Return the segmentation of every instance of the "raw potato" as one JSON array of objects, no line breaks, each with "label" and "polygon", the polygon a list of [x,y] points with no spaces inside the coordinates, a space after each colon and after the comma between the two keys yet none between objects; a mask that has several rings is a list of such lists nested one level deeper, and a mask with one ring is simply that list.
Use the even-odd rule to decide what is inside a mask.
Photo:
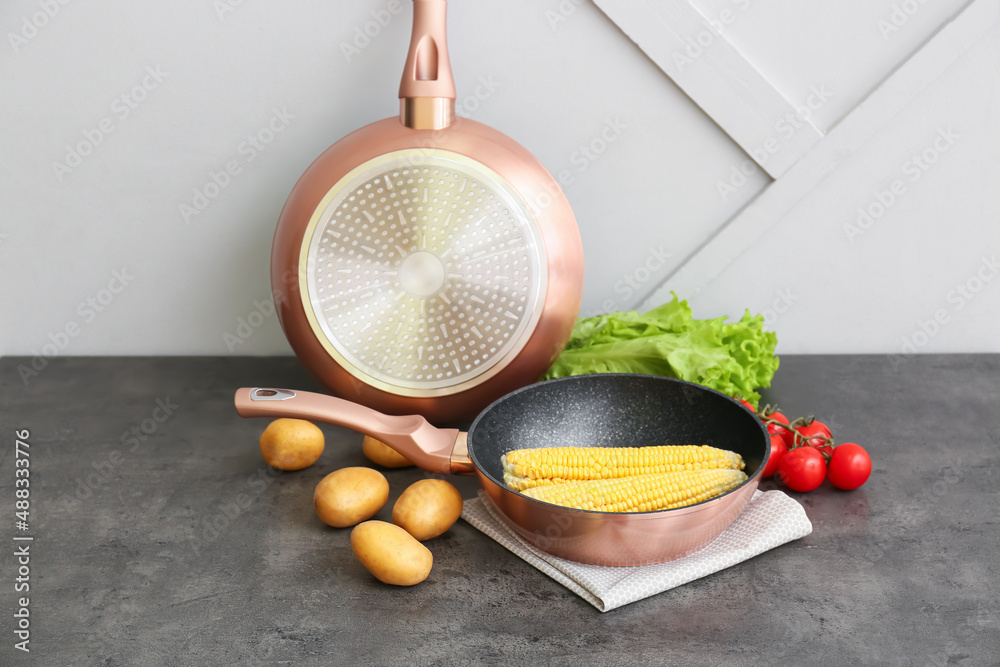
[{"label": "raw potato", "polygon": [[422,541],[434,538],[446,532],[460,516],[463,506],[463,500],[458,490],[447,481],[434,479],[425,479],[414,483],[403,492],[395,503],[392,515],[393,523],[404,529],[416,539]]},{"label": "raw potato", "polygon": [[379,465],[390,468],[396,468],[412,466],[415,465],[406,458],[384,443],[376,439],[369,436],[365,436],[363,442],[363,454],[370,460]]},{"label": "raw potato", "polygon": [[333,527],[348,527],[369,519],[383,507],[388,499],[389,485],[385,477],[379,472],[373,469],[364,467],[348,467],[336,471],[326,476],[317,486],[314,493],[314,502],[317,514],[322,521]]},{"label": "raw potato", "polygon": [[351,546],[354,553],[364,567],[382,582],[400,586],[410,586],[424,581],[430,573],[433,563],[433,553],[403,529],[390,523],[379,521],[367,521],[355,527],[351,534]]},{"label": "raw potato", "polygon": [[324,437],[322,431],[315,425],[305,420],[282,418],[274,421],[267,426],[260,439],[260,447],[264,460],[271,466],[277,469],[288,471],[300,470],[308,467],[318,460],[324,449]]}]

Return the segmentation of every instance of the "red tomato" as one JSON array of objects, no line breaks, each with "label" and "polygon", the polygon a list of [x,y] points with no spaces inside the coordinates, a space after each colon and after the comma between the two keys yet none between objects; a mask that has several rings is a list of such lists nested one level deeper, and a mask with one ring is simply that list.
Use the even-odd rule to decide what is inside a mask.
[{"label": "red tomato", "polygon": [[781,457],[778,467],[779,477],[784,484],[793,490],[801,492],[808,492],[818,487],[822,482],[826,473],[826,465],[825,460],[821,453],[812,447],[801,447],[789,451]]},{"label": "red tomato", "polygon": [[766,465],[762,472],[762,477],[767,478],[772,476],[777,471],[780,460],[787,451],[787,445],[784,438],[778,434],[771,434],[770,439],[770,456]]},{"label": "red tomato", "polygon": [[844,443],[835,448],[831,457],[828,475],[831,483],[837,488],[844,490],[853,490],[864,484],[870,475],[872,467],[871,459],[865,449],[854,443]]},{"label": "red tomato", "polygon": [[737,400],[744,406],[752,412],[756,413],[756,408],[748,401],[744,399],[733,397]]},{"label": "red tomato", "polygon": [[787,447],[792,441],[792,434],[790,430],[781,425],[781,424],[788,425],[790,420],[782,413],[777,411],[764,416],[781,423],[777,424],[765,420],[766,427],[769,434],[778,434],[783,438]]},{"label": "red tomato", "polygon": [[802,436],[802,438],[795,438],[796,443],[807,445],[816,449],[827,456],[832,454],[833,448],[825,438],[832,438],[830,429],[824,424],[818,421],[814,421],[808,425],[795,427],[794,430]]}]

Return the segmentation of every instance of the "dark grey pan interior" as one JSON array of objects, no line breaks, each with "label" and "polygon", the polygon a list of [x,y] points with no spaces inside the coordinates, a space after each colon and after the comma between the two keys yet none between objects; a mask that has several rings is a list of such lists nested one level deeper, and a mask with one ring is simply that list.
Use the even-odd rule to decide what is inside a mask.
[{"label": "dark grey pan interior", "polygon": [[497,484],[504,485],[500,456],[513,449],[553,446],[632,446],[705,444],[738,452],[746,462],[746,472],[749,477],[764,463],[768,452],[769,437],[763,425],[748,409],[721,393],[698,385],[670,378],[637,374],[595,374],[564,378],[531,385],[506,395],[486,408],[473,423],[469,431],[469,453],[475,465]]}]

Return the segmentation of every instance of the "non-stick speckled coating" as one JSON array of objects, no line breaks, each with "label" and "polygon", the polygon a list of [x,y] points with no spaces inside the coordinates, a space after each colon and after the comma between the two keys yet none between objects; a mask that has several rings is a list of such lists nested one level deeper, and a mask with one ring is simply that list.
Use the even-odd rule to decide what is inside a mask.
[{"label": "non-stick speckled coating", "polygon": [[763,464],[767,456],[769,439],[763,425],[749,410],[723,394],[699,385],[670,378],[637,374],[597,374],[564,378],[531,385],[499,399],[484,410],[471,426],[468,440],[470,456],[479,470],[499,485],[504,485],[500,456],[515,449],[557,446],[634,446],[703,444],[738,452],[746,462],[746,472],[749,477]]}]

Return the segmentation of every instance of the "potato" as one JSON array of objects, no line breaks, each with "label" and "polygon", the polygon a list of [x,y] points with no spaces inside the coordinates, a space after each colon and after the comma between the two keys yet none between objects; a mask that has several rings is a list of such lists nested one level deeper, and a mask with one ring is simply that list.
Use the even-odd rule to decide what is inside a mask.
[{"label": "potato", "polygon": [[400,496],[394,505],[392,515],[393,523],[404,529],[416,539],[422,541],[434,538],[446,532],[460,516],[463,506],[463,500],[458,490],[447,481],[435,479],[425,479],[416,482],[408,487]]},{"label": "potato", "polygon": [[324,449],[324,435],[317,426],[306,420],[283,418],[276,420],[269,424],[261,436],[259,444],[264,460],[271,466],[277,469],[288,471],[300,470],[310,466],[319,458]]},{"label": "potato", "polygon": [[406,458],[384,443],[376,439],[369,436],[365,436],[362,444],[363,454],[370,460],[379,465],[390,468],[397,468],[411,466],[415,465]]},{"label": "potato", "polygon": [[326,476],[317,486],[314,493],[314,502],[317,514],[322,521],[333,527],[348,527],[369,519],[383,507],[388,499],[389,485],[385,477],[374,469],[362,467],[348,467],[333,472]]},{"label": "potato", "polygon": [[402,586],[410,586],[424,581],[430,573],[433,563],[432,552],[401,528],[383,521],[367,521],[353,528],[351,535],[351,548],[362,565],[378,579],[384,583]]}]

